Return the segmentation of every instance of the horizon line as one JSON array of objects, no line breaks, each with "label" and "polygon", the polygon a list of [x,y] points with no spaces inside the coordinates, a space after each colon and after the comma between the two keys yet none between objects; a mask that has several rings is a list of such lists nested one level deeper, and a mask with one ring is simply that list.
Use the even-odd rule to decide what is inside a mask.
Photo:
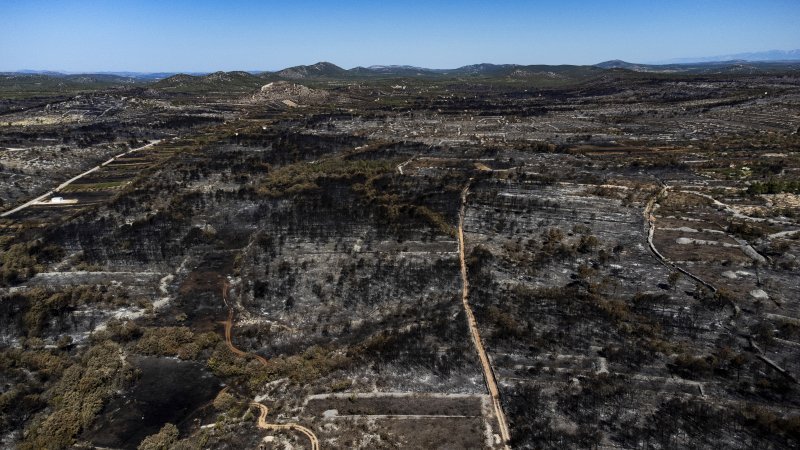
[{"label": "horizon line", "polygon": [[[457,70],[465,67],[481,65],[504,66],[561,66],[594,67],[607,62],[621,62],[629,64],[652,66],[660,66],[738,62],[761,63],[779,63],[800,62],[800,57],[793,59],[712,59],[701,61],[702,57],[695,58],[676,58],[671,62],[667,61],[653,62],[636,62],[619,59],[610,59],[591,64],[558,63],[560,64],[538,63],[525,64],[521,63],[490,63],[484,62],[467,64],[456,67],[444,68],[438,68],[419,66],[407,64],[375,64],[367,66],[361,65],[345,68],[329,61],[318,61],[314,63],[293,65],[277,69],[246,69],[186,70],[112,70],[106,69],[73,71],[75,70],[45,69],[35,69],[27,68],[11,70],[0,69],[0,73],[37,74],[46,74],[46,72],[65,75],[117,74],[124,73],[148,75],[161,73],[170,74],[205,75],[220,72],[275,73],[297,67],[306,67],[324,63],[331,64],[344,70],[348,71],[360,68],[368,69],[381,67],[394,68],[410,68],[437,71]],[[697,58],[699,61],[689,61]]]}]

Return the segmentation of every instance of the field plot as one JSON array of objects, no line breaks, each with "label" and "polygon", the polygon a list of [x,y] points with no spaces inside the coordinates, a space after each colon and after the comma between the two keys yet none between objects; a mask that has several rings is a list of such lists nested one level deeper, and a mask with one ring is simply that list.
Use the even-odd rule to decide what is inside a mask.
[{"label": "field plot", "polygon": [[[304,414],[323,418],[324,424],[320,426],[322,439],[341,445],[364,446],[369,444],[369,433],[381,433],[380,446],[396,445],[404,448],[493,448],[496,443],[486,419],[490,417],[488,397],[484,395],[458,394],[380,393],[342,393],[313,395],[306,399]],[[366,427],[367,436],[353,432],[353,426]]]}]

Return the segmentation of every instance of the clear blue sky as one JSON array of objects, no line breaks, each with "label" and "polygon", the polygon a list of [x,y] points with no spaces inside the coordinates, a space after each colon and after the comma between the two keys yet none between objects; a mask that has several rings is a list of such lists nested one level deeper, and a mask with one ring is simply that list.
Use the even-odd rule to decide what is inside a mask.
[{"label": "clear blue sky", "polygon": [[176,71],[269,70],[326,60],[347,68],[377,64],[406,64],[437,68],[450,68],[472,63],[591,64],[614,58],[640,62],[765,50],[800,48],[800,0],[603,0],[385,1],[230,0],[226,1],[184,0],[95,1],[91,0],[0,0],[0,70],[39,69],[74,71]]}]

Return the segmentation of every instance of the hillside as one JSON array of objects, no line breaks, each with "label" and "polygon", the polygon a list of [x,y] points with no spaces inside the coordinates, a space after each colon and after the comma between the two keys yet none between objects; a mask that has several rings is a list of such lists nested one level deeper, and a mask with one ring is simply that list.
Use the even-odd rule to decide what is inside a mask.
[{"label": "hillside", "polygon": [[291,67],[281,70],[276,73],[279,77],[289,79],[322,78],[328,78],[343,77],[348,75],[348,71],[334,64],[327,62],[319,62],[312,65],[303,65]]},{"label": "hillside", "polygon": [[151,85],[152,88],[167,91],[192,93],[227,92],[248,92],[258,88],[264,84],[264,78],[243,71],[223,72],[220,71],[201,76],[197,76],[182,74],[175,75],[156,82]]},{"label": "hillside", "polygon": [[670,64],[657,65],[632,63],[620,60],[610,60],[595,65],[594,67],[605,69],[624,69],[639,72],[664,73],[709,74],[746,74],[767,73],[783,71],[792,71],[800,69],[800,61],[771,61],[755,62],[739,60]]},{"label": "hillside", "polygon": [[347,80],[352,82],[371,80],[379,83],[383,80],[435,80],[472,79],[476,81],[525,84],[534,87],[548,87],[565,86],[607,76],[631,76],[634,72],[680,76],[691,75],[748,75],[789,73],[800,71],[800,61],[766,61],[762,62],[730,61],[656,65],[632,63],[620,60],[611,60],[592,65],[533,65],[480,63],[451,69],[433,69],[404,65],[369,66],[346,69],[328,62],[289,67],[281,70],[252,73],[243,71],[217,72],[206,74],[184,74],[123,72],[92,74],[64,74],[56,72],[12,72],[0,73],[0,96],[18,98],[57,93],[72,93],[133,86],[148,86],[159,91],[186,94],[251,94],[267,83],[282,80],[300,82]]},{"label": "hillside", "polygon": [[0,97],[25,97],[55,93],[73,94],[80,92],[115,87],[130,86],[142,82],[134,78],[105,74],[91,74],[69,75],[54,73],[41,74],[25,73],[8,73],[0,73]]}]

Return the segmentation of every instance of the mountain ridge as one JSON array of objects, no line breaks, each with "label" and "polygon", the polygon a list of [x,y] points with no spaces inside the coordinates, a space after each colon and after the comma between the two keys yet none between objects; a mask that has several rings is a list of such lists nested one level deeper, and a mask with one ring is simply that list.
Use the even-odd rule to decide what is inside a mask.
[{"label": "mountain ridge", "polygon": [[674,58],[651,63],[656,65],[673,64],[685,64],[733,61],[759,62],[796,61],[800,61],[800,49],[793,49],[791,50],[771,50],[755,52],[747,52],[723,55],[699,57],[692,57]]},{"label": "mountain ridge", "polygon": [[[418,66],[391,64],[387,65],[379,64],[367,66],[357,66],[350,69],[345,69],[331,62],[321,61],[313,64],[292,66],[276,70],[239,70],[226,72],[240,72],[263,77],[271,75],[286,79],[325,78],[347,77],[349,75],[376,75],[415,76],[439,74],[466,75],[490,75],[506,73],[525,67],[540,70],[544,68],[573,67],[626,68],[632,70],[647,68],[650,72],[659,66],[677,69],[681,66],[701,64],[718,64],[727,65],[766,62],[779,63],[783,62],[788,63],[800,62],[800,49],[792,50],[770,50],[759,52],[738,53],[729,55],[670,59],[658,62],[636,63],[615,59],[594,64],[510,64],[476,63],[453,68],[439,69]],[[128,71],[98,71],[76,72],[45,70],[21,69],[23,70],[0,71],[4,75],[45,75],[55,77],[68,77],[78,75],[115,76],[126,78],[157,81],[181,74],[195,76],[205,76],[213,72],[177,71],[146,72]]]},{"label": "mountain ridge", "polygon": [[[561,72],[568,68],[572,70],[579,68],[623,69],[637,71],[657,72],[698,71],[698,65],[704,65],[721,67],[763,63],[782,63],[789,64],[800,63],[800,49],[792,50],[774,50],[707,57],[685,58],[677,58],[654,63],[635,63],[616,59],[594,64],[572,65],[475,63],[454,68],[441,69],[407,65],[381,65],[357,66],[350,69],[345,69],[331,62],[323,61],[308,65],[298,65],[271,71],[218,71],[213,73],[237,73],[272,79],[286,79],[343,78],[361,76],[421,76],[454,75],[514,76],[526,73],[545,72]],[[48,70],[25,69],[14,71],[0,71],[1,75],[41,75],[53,77],[95,76],[108,78],[117,77],[130,80],[155,81],[167,79],[176,75],[207,76],[213,72],[179,72],[92,71],[78,73]]]}]

